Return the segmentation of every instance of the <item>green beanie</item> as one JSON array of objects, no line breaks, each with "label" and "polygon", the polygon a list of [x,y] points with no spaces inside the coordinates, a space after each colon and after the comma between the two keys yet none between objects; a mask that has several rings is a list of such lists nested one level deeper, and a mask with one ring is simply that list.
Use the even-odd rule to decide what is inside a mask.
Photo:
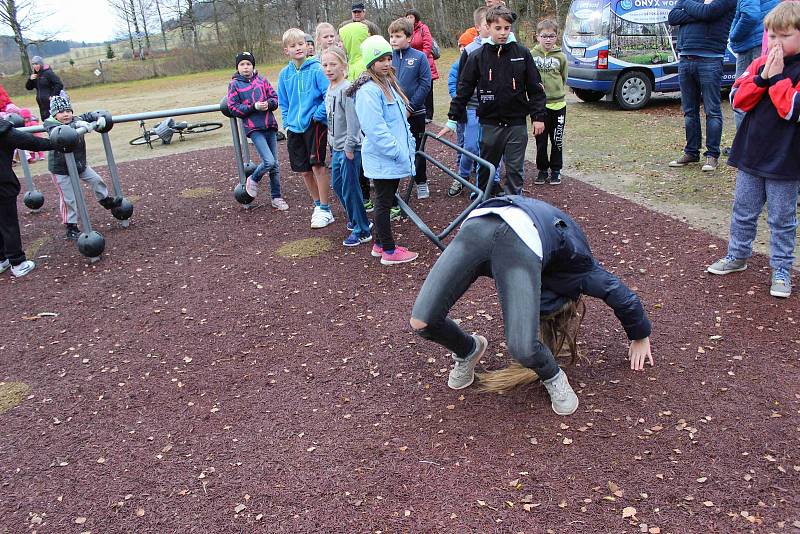
[{"label": "green beanie", "polygon": [[364,40],[360,46],[363,59],[365,64],[365,68],[368,69],[379,59],[386,55],[392,55],[392,50],[391,45],[387,42],[385,38],[379,35],[373,35]]}]

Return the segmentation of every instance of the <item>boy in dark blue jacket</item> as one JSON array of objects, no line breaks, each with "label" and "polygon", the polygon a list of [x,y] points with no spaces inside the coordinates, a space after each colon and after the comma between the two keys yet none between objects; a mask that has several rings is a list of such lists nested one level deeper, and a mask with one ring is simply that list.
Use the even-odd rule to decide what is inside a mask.
[{"label": "boy in dark blue jacket", "polygon": [[642,370],[646,361],[653,364],[649,340],[651,324],[638,297],[615,276],[601,267],[593,256],[584,233],[575,221],[562,211],[544,202],[521,196],[511,195],[488,200],[471,212],[458,234],[441,255],[423,284],[412,311],[411,326],[419,335],[442,345],[454,353],[455,366],[450,373],[447,385],[453,389],[463,389],[474,381],[474,368],[486,350],[488,341],[482,336],[466,334],[456,323],[447,317],[448,311],[480,276],[493,277],[502,308],[506,341],[511,356],[523,366],[534,370],[542,380],[551,398],[553,410],[559,415],[571,415],[578,408],[578,399],[550,349],[540,341],[538,328],[540,311],[552,312],[562,302],[586,295],[602,298],[613,310],[631,341],[629,352],[632,370]]},{"label": "boy in dark blue jacket", "polygon": [[679,79],[686,134],[686,144],[683,156],[669,163],[669,167],[680,167],[699,162],[702,136],[699,112],[701,101],[706,115],[706,161],[701,170],[708,172],[713,171],[718,167],[723,120],[721,109],[720,88],[723,71],[723,60],[733,17],[736,9],[737,0],[678,0],[668,17],[669,23],[678,27],[677,49],[680,55],[679,68]]},{"label": "boy in dark blue jacket", "polygon": [[[429,64],[424,53],[411,47],[410,43],[413,32],[413,25],[405,18],[400,18],[389,24],[388,31],[390,37],[389,41],[393,49],[392,64],[400,86],[409,99],[410,113],[408,120],[410,129],[415,141],[419,148],[425,128],[426,111],[425,100],[430,89],[432,76]],[[416,156],[415,161],[416,172],[414,179],[417,186],[417,195],[419,199],[429,198],[429,188],[427,183],[426,160],[420,156]]]}]

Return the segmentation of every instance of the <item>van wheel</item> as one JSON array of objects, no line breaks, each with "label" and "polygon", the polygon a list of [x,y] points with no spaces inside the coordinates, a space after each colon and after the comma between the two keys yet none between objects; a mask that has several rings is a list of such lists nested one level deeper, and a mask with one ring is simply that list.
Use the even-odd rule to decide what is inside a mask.
[{"label": "van wheel", "polygon": [[620,107],[625,110],[638,110],[645,106],[648,102],[651,96],[652,88],[652,83],[647,75],[638,71],[629,71],[618,78],[615,88],[614,94],[615,100]]},{"label": "van wheel", "polygon": [[604,97],[605,93],[601,91],[597,91],[584,89],[579,89],[575,88],[574,91],[575,95],[581,100],[585,102],[596,102],[600,100]]}]

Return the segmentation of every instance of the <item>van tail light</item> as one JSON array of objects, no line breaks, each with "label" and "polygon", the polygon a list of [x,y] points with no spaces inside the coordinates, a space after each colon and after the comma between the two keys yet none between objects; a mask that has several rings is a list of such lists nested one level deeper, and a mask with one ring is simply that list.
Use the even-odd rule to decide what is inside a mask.
[{"label": "van tail light", "polygon": [[597,65],[597,69],[608,69],[608,50],[599,50],[598,53]]}]

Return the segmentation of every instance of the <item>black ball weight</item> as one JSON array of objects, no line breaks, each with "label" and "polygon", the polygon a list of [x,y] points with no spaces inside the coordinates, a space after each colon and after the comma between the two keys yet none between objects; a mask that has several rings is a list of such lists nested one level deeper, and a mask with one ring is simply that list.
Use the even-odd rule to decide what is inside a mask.
[{"label": "black ball weight", "polygon": [[6,116],[6,120],[11,123],[14,128],[24,127],[24,120],[22,116],[16,113],[11,113]]},{"label": "black ball weight", "polygon": [[243,205],[247,205],[253,202],[254,198],[249,195],[242,184],[237,184],[234,190],[234,196],[237,202]]},{"label": "black ball weight", "polygon": [[122,221],[127,220],[132,216],[134,210],[134,206],[128,199],[123,197],[121,205],[111,210],[113,216],[117,219]]},{"label": "black ball weight", "polygon": [[80,141],[80,136],[76,130],[67,125],[60,125],[50,131],[49,136],[51,142],[55,148],[63,152],[72,152],[78,145]]},{"label": "black ball weight", "polygon": [[253,174],[257,167],[257,165],[253,162],[251,161],[244,164],[244,170],[245,176],[249,177]]},{"label": "black ball weight", "polygon": [[98,231],[92,231],[88,233],[81,233],[79,237],[78,236],[77,246],[80,253],[87,257],[92,258],[98,257],[103,253],[105,246],[105,239]]},{"label": "black ball weight", "polygon": [[227,96],[223,96],[220,102],[220,112],[225,116],[229,118],[233,116],[232,115],[228,106],[227,100]]},{"label": "black ball weight", "polygon": [[36,190],[32,190],[25,193],[23,197],[23,201],[26,207],[32,210],[38,210],[43,206],[44,202],[44,195],[40,191]]},{"label": "black ball weight", "polygon": [[92,112],[93,116],[93,122],[102,116],[105,120],[105,126],[102,128],[98,128],[95,130],[99,133],[108,133],[114,126],[112,114],[108,111],[104,110],[97,110],[99,111]]}]

